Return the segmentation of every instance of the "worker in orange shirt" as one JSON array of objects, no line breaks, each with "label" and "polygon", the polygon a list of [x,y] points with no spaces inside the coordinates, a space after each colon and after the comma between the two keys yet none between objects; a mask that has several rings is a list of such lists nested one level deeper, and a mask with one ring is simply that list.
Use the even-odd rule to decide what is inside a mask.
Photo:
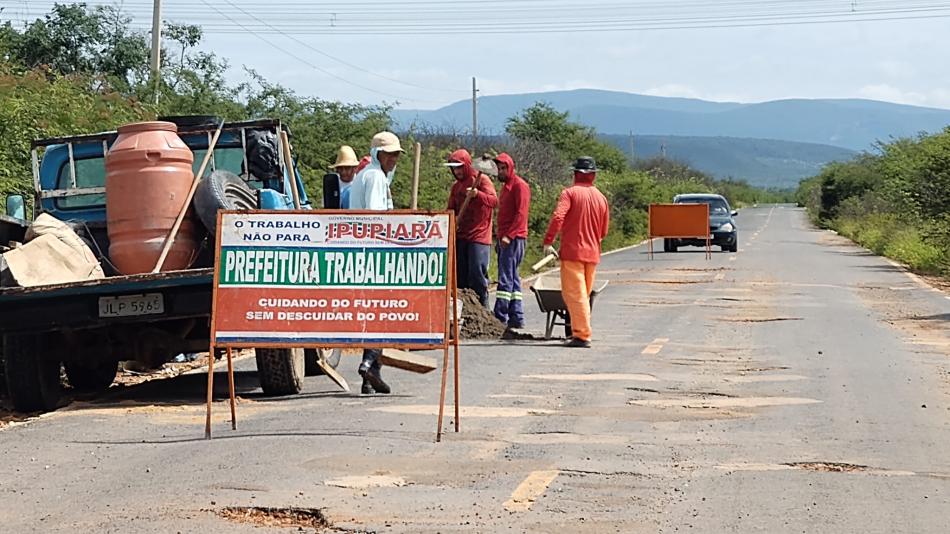
[{"label": "worker in orange shirt", "polygon": [[[605,197],[593,184],[597,171],[594,159],[590,157],[579,157],[573,165],[574,185],[564,190],[560,196],[543,242],[546,253],[559,255],[560,261],[561,292],[569,313],[572,335],[565,346],[587,348],[591,347],[590,300],[597,265],[600,261],[601,241],[607,236],[609,224],[609,206]],[[560,233],[560,251],[555,251],[553,243]]]}]

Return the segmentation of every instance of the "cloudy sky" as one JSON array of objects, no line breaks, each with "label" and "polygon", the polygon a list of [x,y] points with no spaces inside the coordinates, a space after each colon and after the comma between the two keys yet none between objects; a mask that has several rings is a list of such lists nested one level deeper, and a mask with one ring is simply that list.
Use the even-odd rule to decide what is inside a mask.
[{"label": "cloudy sky", "polygon": [[[243,65],[304,95],[368,104],[388,102],[403,108],[435,108],[470,96],[472,75],[477,77],[481,95],[579,88],[595,88],[722,101],[754,102],[785,98],[864,98],[950,109],[950,70],[945,67],[950,51],[950,2],[862,0],[798,0],[792,1],[702,0],[419,0],[308,2],[301,0],[165,0],[165,18],[177,22],[199,23],[208,29],[203,47],[229,59],[233,81],[244,80]],[[8,19],[42,13],[52,2],[11,0],[4,12]],[[151,0],[124,0],[122,8],[134,16],[136,28],[149,27]]]}]

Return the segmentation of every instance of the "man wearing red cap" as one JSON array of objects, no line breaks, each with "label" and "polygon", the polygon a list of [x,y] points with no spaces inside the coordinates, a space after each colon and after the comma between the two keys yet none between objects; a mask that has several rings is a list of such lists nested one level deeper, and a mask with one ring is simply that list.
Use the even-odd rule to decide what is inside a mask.
[{"label": "man wearing red cap", "polygon": [[[600,260],[601,242],[607,235],[609,223],[609,208],[606,198],[593,184],[597,172],[594,158],[582,157],[577,159],[573,167],[574,175],[574,185],[564,190],[561,194],[543,242],[546,252],[557,254],[561,261],[560,274],[562,295],[569,312],[572,336],[565,346],[589,348],[591,344],[590,305],[589,298],[594,282],[596,267]],[[560,252],[554,251],[553,244],[559,232],[561,236]]]},{"label": "man wearing red cap", "polygon": [[456,213],[456,274],[459,288],[469,288],[475,291],[481,304],[487,307],[488,299],[488,268],[490,254],[493,211],[498,202],[494,187],[489,177],[473,168],[471,155],[464,149],[458,149],[450,155],[446,164],[450,168],[455,179],[450,192],[448,208]]},{"label": "man wearing red cap", "polygon": [[510,328],[522,328],[524,324],[523,298],[519,268],[524,256],[526,240],[528,233],[528,214],[530,205],[531,191],[528,183],[515,173],[515,165],[513,159],[505,152],[494,158],[499,180],[504,184],[499,195],[499,205],[497,225],[498,273],[498,284],[494,309],[495,317]]}]

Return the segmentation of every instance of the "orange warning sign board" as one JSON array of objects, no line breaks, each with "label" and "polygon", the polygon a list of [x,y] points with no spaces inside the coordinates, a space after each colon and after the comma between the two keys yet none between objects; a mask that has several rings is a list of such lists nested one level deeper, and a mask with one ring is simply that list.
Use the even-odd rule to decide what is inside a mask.
[{"label": "orange warning sign board", "polygon": [[709,213],[709,205],[704,203],[683,203],[679,204],[650,204],[648,214],[648,236],[650,240],[650,253],[652,257],[652,238],[698,238],[706,240],[707,257],[711,256]]}]

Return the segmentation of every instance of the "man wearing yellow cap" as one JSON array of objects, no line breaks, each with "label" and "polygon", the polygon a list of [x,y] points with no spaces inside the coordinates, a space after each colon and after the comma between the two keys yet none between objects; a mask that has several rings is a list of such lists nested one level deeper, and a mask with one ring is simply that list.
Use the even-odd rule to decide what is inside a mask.
[{"label": "man wearing yellow cap", "polygon": [[353,149],[350,146],[344,145],[339,149],[335,164],[330,167],[338,174],[339,183],[340,209],[349,209],[349,197],[350,187],[355,176],[359,162]]}]

